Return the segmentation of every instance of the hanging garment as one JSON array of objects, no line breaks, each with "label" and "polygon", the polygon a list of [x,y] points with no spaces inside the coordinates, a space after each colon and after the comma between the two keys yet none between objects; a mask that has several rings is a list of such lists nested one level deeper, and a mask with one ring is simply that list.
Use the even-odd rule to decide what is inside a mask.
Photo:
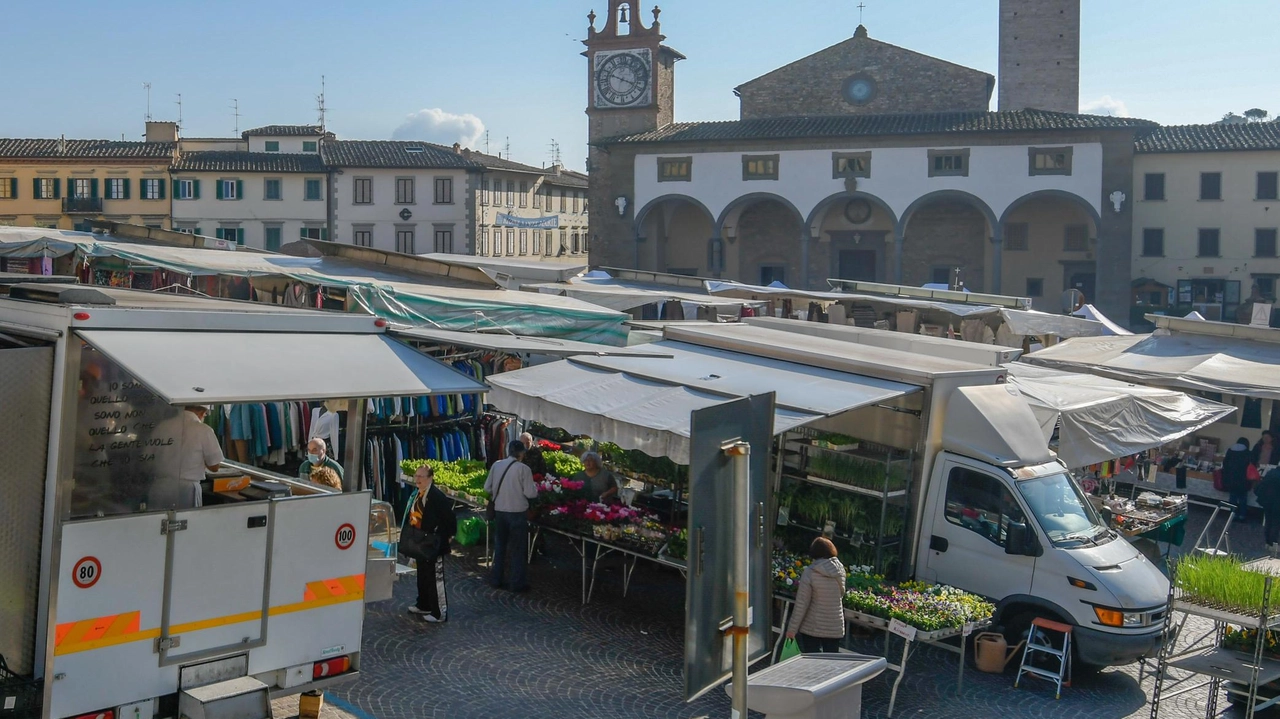
[{"label": "hanging garment", "polygon": [[306,286],[299,282],[295,282],[289,284],[285,289],[282,303],[286,306],[302,308],[308,307],[310,303]]}]

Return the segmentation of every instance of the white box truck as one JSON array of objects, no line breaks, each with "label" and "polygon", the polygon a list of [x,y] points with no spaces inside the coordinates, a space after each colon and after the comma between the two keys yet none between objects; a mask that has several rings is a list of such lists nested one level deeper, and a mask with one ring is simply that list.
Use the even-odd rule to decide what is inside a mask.
[{"label": "white box truck", "polygon": [[231,501],[181,509],[147,504],[157,485],[174,480],[183,454],[182,406],[350,399],[345,464],[349,480],[362,465],[365,398],[479,392],[484,386],[389,336],[384,322],[372,317],[98,287],[51,284],[0,285],[0,613],[0,651],[13,671],[43,683],[37,700],[44,718],[95,717],[138,719],[178,716],[180,706],[247,688],[258,703],[351,678],[359,671],[366,582],[374,565],[385,574],[386,554],[369,550],[371,499],[369,492],[327,493],[302,482],[283,481],[291,496]]},{"label": "white box truck", "polygon": [[[1158,649],[1169,586],[1167,578],[1125,539],[1109,529],[1047,446],[1029,406],[998,368],[921,352],[905,352],[841,337],[839,329],[795,321],[757,320],[741,325],[698,325],[665,328],[663,339],[794,362],[919,387],[912,405],[866,407],[825,420],[822,427],[913,451],[915,471],[907,494],[907,519],[900,575],[950,585],[991,598],[997,604],[996,623],[1013,636],[1023,633],[1037,615],[1073,625],[1077,661],[1094,666],[1123,665],[1152,654]],[[774,389],[766,375],[759,380],[759,392]]]}]

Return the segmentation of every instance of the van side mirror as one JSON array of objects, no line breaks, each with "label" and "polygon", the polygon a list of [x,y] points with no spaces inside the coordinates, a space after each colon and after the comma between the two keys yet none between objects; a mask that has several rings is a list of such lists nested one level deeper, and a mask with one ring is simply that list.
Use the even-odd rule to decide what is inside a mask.
[{"label": "van side mirror", "polygon": [[1030,556],[1040,556],[1039,544],[1033,532],[1026,523],[1010,521],[1006,528],[1005,554],[1009,555]]}]

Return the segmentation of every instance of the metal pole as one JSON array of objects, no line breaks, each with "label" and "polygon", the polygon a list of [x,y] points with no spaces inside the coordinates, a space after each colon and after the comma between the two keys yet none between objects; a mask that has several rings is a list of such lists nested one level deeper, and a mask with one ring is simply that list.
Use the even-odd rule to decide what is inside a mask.
[{"label": "metal pole", "polygon": [[749,613],[749,539],[751,517],[749,491],[750,444],[742,441],[735,441],[723,447],[725,454],[734,458],[734,565],[733,577],[734,595],[734,606],[732,634],[732,719],[747,719],[747,642],[750,622]]}]

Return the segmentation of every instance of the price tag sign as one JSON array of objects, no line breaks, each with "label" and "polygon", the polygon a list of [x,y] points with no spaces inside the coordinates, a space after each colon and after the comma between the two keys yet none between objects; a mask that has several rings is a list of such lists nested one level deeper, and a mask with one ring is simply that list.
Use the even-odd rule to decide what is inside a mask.
[{"label": "price tag sign", "polygon": [[785,526],[789,524],[789,506],[782,506],[778,508],[777,525],[781,526]]},{"label": "price tag sign", "polygon": [[829,537],[834,535],[836,526],[835,521],[829,520],[825,522],[823,529],[823,535]]},{"label": "price tag sign", "polygon": [[908,641],[914,641],[917,633],[916,628],[906,624],[897,619],[891,619],[888,627],[888,631],[903,638]]},{"label": "price tag sign", "polygon": [[965,638],[969,636],[974,632],[975,627],[974,623],[970,622],[966,622],[963,627],[962,634]]}]

